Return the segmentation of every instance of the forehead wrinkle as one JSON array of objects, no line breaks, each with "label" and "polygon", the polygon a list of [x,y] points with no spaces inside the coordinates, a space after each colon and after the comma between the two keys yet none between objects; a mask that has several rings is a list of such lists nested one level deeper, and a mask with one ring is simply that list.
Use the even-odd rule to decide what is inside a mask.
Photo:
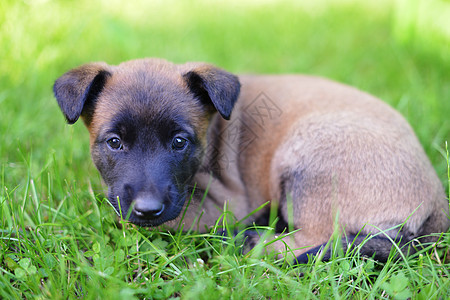
[{"label": "forehead wrinkle", "polygon": [[136,107],[129,107],[129,109],[118,111],[105,126],[101,129],[103,133],[120,129],[121,128],[127,128],[137,130],[138,134],[140,132],[144,133],[150,131],[162,132],[168,132],[180,130],[186,131],[188,133],[194,135],[195,133],[195,129],[188,118],[183,114],[178,113],[172,109],[173,110],[166,110],[155,113],[148,108],[136,109]]},{"label": "forehead wrinkle", "polygon": [[[92,123],[94,129],[104,123],[112,120],[114,114],[119,111],[148,110],[154,108],[154,113],[163,108],[169,108],[173,105],[173,101],[180,98],[179,96],[180,92],[174,92],[173,89],[167,89],[156,83],[148,84],[144,84],[150,80],[141,81],[137,80],[128,80],[136,76],[119,76],[115,75],[107,83],[103,91],[99,96],[100,100],[97,103],[94,115],[95,122]],[[140,77],[146,78],[145,75]]]}]

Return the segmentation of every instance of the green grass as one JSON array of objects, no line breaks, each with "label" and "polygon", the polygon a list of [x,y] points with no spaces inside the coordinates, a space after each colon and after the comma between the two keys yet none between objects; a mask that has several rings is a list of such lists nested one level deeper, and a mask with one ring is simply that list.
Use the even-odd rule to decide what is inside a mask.
[{"label": "green grass", "polygon": [[308,3],[264,1],[144,1],[75,1],[1,0],[0,5],[0,254],[0,296],[6,299],[35,298],[65,298],[121,299],[132,296],[139,298],[164,298],[175,297],[200,299],[223,298],[354,298],[425,299],[450,297],[450,233],[445,233],[435,252],[406,260],[381,264],[351,255],[324,263],[311,263],[294,269],[288,261],[277,261],[256,251],[242,256],[239,242],[233,237],[224,239],[216,236],[158,230],[150,231],[118,222],[113,210],[105,201],[100,177],[90,160],[87,131],[82,124],[67,126],[50,91],[54,80],[68,69],[89,61],[105,61],[112,64],[133,58],[155,56],[177,62],[192,61],[207,61],[237,73],[305,73],[321,75],[358,87],[381,98],[397,109],[410,121],[449,194],[448,154],[444,143],[450,139],[450,25],[450,2],[437,0],[393,1],[317,1]]}]

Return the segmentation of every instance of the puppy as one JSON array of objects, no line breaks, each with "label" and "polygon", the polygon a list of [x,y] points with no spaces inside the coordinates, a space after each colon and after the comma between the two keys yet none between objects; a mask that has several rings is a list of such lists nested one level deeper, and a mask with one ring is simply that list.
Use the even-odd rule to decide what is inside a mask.
[{"label": "puppy", "polygon": [[[164,223],[175,226],[182,222],[188,227],[194,224],[200,232],[215,224],[225,206],[240,220],[268,201],[278,210],[280,219],[298,231],[271,244],[270,249],[282,255],[293,254],[301,261],[307,260],[306,254],[315,253],[337,230],[355,244],[363,243],[360,252],[385,261],[388,257],[394,240],[404,243],[420,236],[446,231],[449,227],[448,204],[442,185],[411,128],[401,115],[376,98],[353,88],[317,77],[290,75],[236,76],[203,62],[178,65],[159,59],[140,59],[113,66],[103,63],[90,63],[69,71],[56,80],[54,87],[55,97],[69,124],[73,124],[81,117],[89,131],[92,158],[108,188],[108,198],[120,214],[139,226],[157,226]],[[265,213],[261,210],[246,219],[248,223],[256,222]]]}]

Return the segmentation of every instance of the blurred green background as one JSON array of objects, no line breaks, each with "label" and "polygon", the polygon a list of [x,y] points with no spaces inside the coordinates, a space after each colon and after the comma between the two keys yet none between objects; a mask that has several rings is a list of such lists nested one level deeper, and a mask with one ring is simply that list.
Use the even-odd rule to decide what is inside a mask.
[{"label": "blurred green background", "polygon": [[239,0],[193,1],[101,0],[0,0],[0,298],[57,298],[127,299],[133,294],[154,298],[180,297],[197,299],[220,298],[298,298],[304,294],[311,298],[372,298],[419,299],[448,298],[448,261],[449,233],[436,253],[379,267],[370,261],[338,258],[328,264],[312,264],[294,269],[270,260],[240,255],[240,246],[217,239],[178,233],[174,236],[166,232],[132,228],[122,231],[112,210],[104,201],[101,180],[90,159],[88,133],[81,122],[72,126],[66,125],[52,93],[53,82],[67,70],[90,61],[105,61],[111,64],[142,57],[161,57],[175,62],[206,61],[236,73],[304,73],[328,77],[357,87],[379,97],[401,112],[411,123],[444,185],[449,188],[445,142],[450,140],[450,0],[319,0],[311,1]]},{"label": "blurred green background", "polygon": [[77,182],[78,191],[83,192],[92,181],[95,191],[101,191],[100,179],[89,158],[87,132],[81,123],[71,126],[66,125],[52,94],[52,84],[56,78],[69,69],[90,61],[105,61],[111,64],[138,57],[161,57],[175,62],[206,61],[236,73],[304,73],[324,76],[352,85],[376,95],[397,109],[410,121],[444,184],[448,184],[445,142],[450,136],[450,2],[441,0],[355,1],[350,0],[284,1],[173,1],[65,0],[61,1],[29,0],[1,0],[0,5],[0,164],[2,175],[2,193],[15,189],[20,195],[29,178],[34,178],[40,185],[38,193],[46,194],[47,176],[56,176],[62,181]]}]

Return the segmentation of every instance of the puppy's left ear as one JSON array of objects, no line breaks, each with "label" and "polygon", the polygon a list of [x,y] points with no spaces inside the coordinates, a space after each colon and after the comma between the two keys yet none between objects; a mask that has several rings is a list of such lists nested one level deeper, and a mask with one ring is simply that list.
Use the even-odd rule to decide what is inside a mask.
[{"label": "puppy's left ear", "polygon": [[203,64],[202,65],[193,66],[193,67],[183,75],[189,89],[205,106],[217,110],[224,119],[229,120],[234,106],[239,95],[240,89],[240,84],[237,76],[211,65]]}]

